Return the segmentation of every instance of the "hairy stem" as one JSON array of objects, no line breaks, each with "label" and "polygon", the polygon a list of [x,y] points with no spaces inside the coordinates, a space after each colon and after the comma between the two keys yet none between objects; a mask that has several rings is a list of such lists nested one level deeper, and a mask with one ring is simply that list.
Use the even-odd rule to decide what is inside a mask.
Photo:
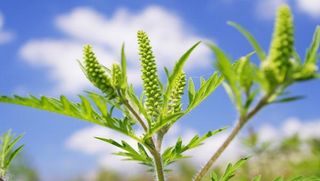
[{"label": "hairy stem", "polygon": [[1,158],[0,169],[0,178],[4,179],[2,178],[5,177],[6,173],[5,164],[5,152],[4,148],[5,149],[4,145],[2,145],[1,155],[0,160]]},{"label": "hairy stem", "polygon": [[223,143],[218,149],[212,156],[202,169],[198,173],[194,179],[194,181],[201,181],[210,169],[215,162],[221,155],[240,131],[243,126],[262,108],[266,105],[267,105],[270,95],[267,95],[263,97],[251,111],[244,116],[240,117],[238,121],[233,129],[230,134]]},{"label": "hairy stem", "polygon": [[164,134],[161,133],[157,135],[156,148],[158,151],[159,152],[161,152],[161,149],[163,140]]},{"label": "hairy stem", "polygon": [[146,125],[143,120],[139,115],[130,104],[129,102],[123,95],[120,91],[121,90],[117,90],[117,92],[123,103],[134,116],[142,127],[146,133],[147,131],[148,133],[148,129]]},{"label": "hairy stem", "polygon": [[[147,147],[151,153],[154,159],[155,168],[157,181],[165,181],[164,171],[163,166],[161,155],[161,148],[163,135],[160,140],[158,138],[156,142],[151,138],[149,140],[151,144],[151,148],[150,146]],[[142,119],[139,115],[133,108],[128,101],[129,100],[124,99],[123,102],[124,104],[128,109],[135,117],[143,128],[146,133],[148,132],[148,129],[146,125]]]},{"label": "hairy stem", "polygon": [[127,100],[122,101],[124,102],[124,104],[135,117],[138,121],[140,125],[141,125],[145,132],[149,131],[148,130],[147,126],[146,125],[142,119],[139,115],[133,108],[129,103]]},{"label": "hairy stem", "polygon": [[165,181],[164,171],[163,166],[161,155],[159,151],[155,150],[152,152],[153,158],[154,156],[154,161],[156,169],[156,175],[157,181]]}]

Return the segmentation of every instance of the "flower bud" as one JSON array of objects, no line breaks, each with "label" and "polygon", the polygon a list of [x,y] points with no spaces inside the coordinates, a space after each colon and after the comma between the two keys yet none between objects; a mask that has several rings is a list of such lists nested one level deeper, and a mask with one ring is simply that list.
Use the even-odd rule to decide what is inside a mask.
[{"label": "flower bud", "polygon": [[113,64],[112,67],[112,83],[115,88],[119,87],[120,84],[121,74],[120,68],[118,64]]},{"label": "flower bud", "polygon": [[268,59],[264,64],[263,68],[265,69],[270,80],[275,81],[278,83],[282,83],[286,78],[287,74],[291,67],[291,62],[290,60],[292,56],[294,49],[294,31],[293,18],[290,9],[287,5],[282,5],[278,10],[273,37],[268,58]]},{"label": "flower bud", "polygon": [[142,31],[138,31],[137,35],[138,39],[139,48],[139,52],[141,64],[141,69],[142,75],[141,77],[143,81],[144,92],[146,96],[146,100],[145,104],[147,109],[148,114],[153,117],[157,117],[162,103],[162,97],[161,88],[160,84],[159,77],[157,74],[157,68],[151,45],[150,46],[150,41],[146,33]]},{"label": "flower bud", "polygon": [[104,69],[102,65],[100,65],[90,45],[85,45],[83,50],[84,62],[85,71],[88,78],[92,84],[98,88],[103,92],[109,96],[114,94],[114,91],[111,85],[111,82]]},{"label": "flower bud", "polygon": [[186,84],[186,75],[183,71],[178,77],[178,78],[175,83],[175,87],[173,88],[172,93],[169,100],[169,113],[171,114],[176,113],[180,111],[181,111],[182,106],[181,101],[183,93],[184,95],[184,91]]}]

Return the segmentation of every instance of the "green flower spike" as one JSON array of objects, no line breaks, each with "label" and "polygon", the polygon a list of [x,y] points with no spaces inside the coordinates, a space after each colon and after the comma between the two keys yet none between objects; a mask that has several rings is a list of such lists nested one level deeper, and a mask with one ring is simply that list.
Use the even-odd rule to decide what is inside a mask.
[{"label": "green flower spike", "polygon": [[159,110],[161,106],[162,102],[161,86],[160,83],[159,78],[157,74],[157,68],[154,55],[153,56],[152,48],[150,44],[150,41],[146,33],[142,31],[138,31],[137,35],[138,39],[139,48],[139,52],[141,64],[142,79],[143,81],[144,93],[146,96],[146,100],[145,104],[149,115],[155,118],[159,115]]},{"label": "green flower spike", "polygon": [[284,81],[291,66],[290,60],[292,56],[294,49],[294,30],[293,19],[290,8],[286,5],[282,5],[278,10],[273,37],[271,44],[268,60],[266,62],[265,69],[269,74],[270,78],[278,83],[282,83]]},{"label": "green flower spike", "polygon": [[120,85],[121,73],[120,68],[118,64],[113,64],[112,67],[112,83],[115,88],[118,88]]},{"label": "green flower spike", "polygon": [[176,85],[172,91],[172,93],[170,97],[169,110],[169,114],[173,114],[178,112],[181,111],[182,106],[181,101],[183,93],[184,95],[184,91],[186,84],[186,75],[183,71],[179,76],[177,80],[176,81],[175,85]]},{"label": "green flower spike", "polygon": [[85,68],[85,72],[88,78],[93,84],[95,86],[98,88],[103,92],[109,96],[113,95],[114,93],[114,91],[112,87],[111,88],[111,83],[110,79],[106,74],[105,70],[102,65],[100,65],[90,45],[85,45],[83,50],[84,62]]}]

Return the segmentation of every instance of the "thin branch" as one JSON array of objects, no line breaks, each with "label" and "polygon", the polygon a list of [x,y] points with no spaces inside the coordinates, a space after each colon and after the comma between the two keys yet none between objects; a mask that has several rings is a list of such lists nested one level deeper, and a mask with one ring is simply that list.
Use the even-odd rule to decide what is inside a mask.
[{"label": "thin branch", "polygon": [[162,144],[163,140],[164,134],[161,133],[157,135],[156,147],[159,152],[161,151]]},{"label": "thin branch", "polygon": [[194,181],[201,181],[210,169],[214,163],[221,155],[240,131],[243,126],[260,110],[266,105],[268,104],[268,100],[270,96],[271,95],[265,95],[250,112],[245,116],[240,118],[230,134],[227,138],[214,154],[212,156],[209,160],[196,176],[194,179]]},{"label": "thin branch", "polygon": [[141,126],[142,126],[145,132],[148,132],[148,129],[146,125],[143,120],[139,115],[130,104],[128,100],[124,97],[123,96],[122,94],[118,89],[117,92],[119,96],[122,100],[124,104],[134,116],[138,121]]},{"label": "thin branch", "polygon": [[[165,179],[163,165],[160,151],[161,147],[162,139],[160,143],[158,141],[156,145],[155,142],[151,137],[149,140],[151,144],[151,148],[148,144],[147,147],[153,156],[156,169],[157,180],[160,181],[165,181]],[[123,97],[123,102],[124,104],[135,117],[143,128],[146,133],[148,132],[148,128],[142,119],[139,115],[130,104],[128,100],[124,98]],[[120,92],[117,93],[122,97]]]},{"label": "thin branch", "polygon": [[156,150],[154,150],[154,151],[150,153],[153,155],[156,168],[157,180],[160,181],[165,181],[164,171],[162,170],[164,170],[161,156],[160,152],[159,152]]},{"label": "thin branch", "polygon": [[148,132],[148,129],[146,125],[142,119],[139,115],[133,108],[127,100],[122,101],[124,102],[124,104],[129,110],[136,118],[140,124],[143,128],[145,132]]}]

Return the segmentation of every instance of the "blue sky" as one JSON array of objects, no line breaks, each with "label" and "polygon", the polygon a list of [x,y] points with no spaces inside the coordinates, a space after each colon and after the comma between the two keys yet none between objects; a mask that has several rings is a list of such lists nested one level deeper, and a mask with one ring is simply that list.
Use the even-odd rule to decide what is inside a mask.
[{"label": "blue sky", "polygon": [[[65,94],[71,97],[83,90],[91,88],[80,72],[75,59],[81,59],[81,46],[86,43],[90,43],[94,45],[103,62],[107,65],[117,60],[121,42],[126,41],[132,83],[139,87],[139,81],[138,62],[136,53],[135,34],[138,29],[143,29],[148,32],[154,45],[154,49],[160,65],[172,65],[182,52],[200,39],[210,40],[214,41],[232,57],[237,58],[253,51],[247,41],[234,29],[225,23],[230,20],[237,22],[247,28],[256,38],[267,51],[272,32],[274,9],[283,2],[289,3],[293,10],[295,21],[296,50],[303,55],[311,40],[315,27],[320,21],[320,4],[318,0],[305,1],[301,0],[259,0],[255,1],[245,0],[188,1],[171,0],[159,1],[128,1],[124,0],[112,1],[94,0],[42,1],[38,0],[22,1],[12,0],[0,3],[0,95],[20,94],[25,95],[31,93],[35,95],[55,95]],[[69,118],[23,107],[0,104],[0,133],[10,128],[19,133],[26,133],[23,141],[26,145],[25,153],[43,176],[44,180],[53,179],[53,175],[62,180],[65,175],[69,176],[94,169],[99,163],[101,151],[89,151],[78,144],[72,144],[70,140],[74,134],[90,128],[89,124]],[[300,122],[320,122],[320,116],[317,108],[319,100],[320,83],[316,81],[312,81],[291,87],[292,93],[306,95],[307,99],[284,105],[273,105],[267,108],[256,117],[251,125],[258,126],[267,124],[276,127],[281,127],[286,120],[294,118]],[[181,128],[189,128],[200,133],[223,126],[232,125],[236,118],[236,114],[222,88],[219,88],[213,95],[179,123]],[[208,76],[214,71],[212,64],[212,55],[205,47],[201,47],[192,57],[187,66],[187,74],[196,79],[201,75]]]}]

